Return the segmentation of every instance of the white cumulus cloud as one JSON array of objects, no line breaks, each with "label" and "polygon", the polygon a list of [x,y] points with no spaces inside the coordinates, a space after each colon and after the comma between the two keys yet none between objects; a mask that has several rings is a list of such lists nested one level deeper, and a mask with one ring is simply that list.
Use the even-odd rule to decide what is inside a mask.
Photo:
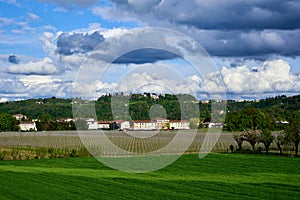
[{"label": "white cumulus cloud", "polygon": [[43,75],[56,74],[59,72],[57,68],[53,62],[50,58],[47,57],[39,61],[33,62],[32,61],[24,64],[14,65],[13,65],[8,68],[8,72],[10,73],[17,74],[38,74]]},{"label": "white cumulus cloud", "polygon": [[221,72],[227,91],[228,92],[246,94],[250,94],[282,92],[299,92],[300,90],[299,83],[300,85],[300,78],[297,76],[291,73],[289,64],[282,60],[276,60],[274,61],[269,61],[265,62],[263,66],[255,67],[255,71],[250,69],[246,66],[241,66],[234,68],[229,68],[223,67]]}]

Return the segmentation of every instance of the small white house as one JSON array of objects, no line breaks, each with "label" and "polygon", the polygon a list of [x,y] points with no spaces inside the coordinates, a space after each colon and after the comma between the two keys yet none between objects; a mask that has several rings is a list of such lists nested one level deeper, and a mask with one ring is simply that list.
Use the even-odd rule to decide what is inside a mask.
[{"label": "small white house", "polygon": [[20,122],[19,127],[20,127],[20,131],[29,131],[34,130],[32,131],[37,131],[37,130],[35,122]]},{"label": "small white house", "polygon": [[94,123],[96,120],[92,118],[88,118],[87,120],[86,118],[86,121],[88,125]]},{"label": "small white house", "polygon": [[13,115],[16,119],[17,120],[22,120],[22,119],[26,120],[27,119],[26,115],[20,114],[15,114]]},{"label": "small white house", "polygon": [[134,130],[155,130],[157,129],[157,125],[156,122],[149,120],[134,120],[131,128]]},{"label": "small white house", "polygon": [[98,122],[92,122],[88,123],[88,130],[97,130],[98,128]]},{"label": "small white house", "polygon": [[190,122],[187,120],[170,120],[170,129],[174,129],[185,130],[190,129]]},{"label": "small white house", "polygon": [[122,120],[118,120],[116,121],[115,121],[119,126],[121,130],[126,130],[130,129],[130,123],[131,122]]},{"label": "small white house", "polygon": [[99,121],[97,122],[98,124],[98,129],[110,129],[110,126],[111,122],[109,121]]}]

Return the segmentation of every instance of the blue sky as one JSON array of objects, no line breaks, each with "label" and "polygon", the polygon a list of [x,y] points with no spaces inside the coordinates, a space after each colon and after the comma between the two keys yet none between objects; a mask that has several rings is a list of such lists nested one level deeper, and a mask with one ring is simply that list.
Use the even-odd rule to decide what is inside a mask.
[{"label": "blue sky", "polygon": [[[193,93],[199,98],[209,98],[207,88],[214,93],[218,93],[223,86],[230,99],[253,99],[282,94],[294,95],[300,92],[300,13],[300,0],[278,1],[260,0],[256,1],[196,0],[181,1],[175,0],[126,0],[122,1],[112,0],[72,0],[68,1],[52,0],[10,0],[6,1],[0,0],[0,101],[6,101],[22,99],[54,96],[66,98],[72,97],[73,93],[74,83],[82,65],[96,66],[101,61],[103,67],[109,58],[125,48],[129,49],[132,44],[136,44],[148,46],[160,44],[162,49],[172,49],[176,52],[179,48],[170,46],[159,34],[136,33],[133,28],[158,27],[180,32],[202,45],[216,65],[215,72],[202,76],[194,71],[192,66],[180,56],[157,50],[140,50],[124,56],[114,62],[109,69],[105,76],[96,80],[80,84],[82,95],[90,98],[113,91],[117,88],[121,88],[126,92],[134,91],[139,92],[137,85],[150,85],[142,88],[156,92],[167,92],[163,88],[174,86],[174,93]],[[91,55],[98,44],[102,45],[104,53],[97,57],[97,64]],[[184,79],[176,80],[170,76],[174,71]],[[92,73],[101,73],[104,69],[90,69]],[[154,85],[151,89],[150,83],[158,82],[162,89]],[[215,79],[218,73],[223,80]],[[130,83],[133,78],[136,82]]]}]

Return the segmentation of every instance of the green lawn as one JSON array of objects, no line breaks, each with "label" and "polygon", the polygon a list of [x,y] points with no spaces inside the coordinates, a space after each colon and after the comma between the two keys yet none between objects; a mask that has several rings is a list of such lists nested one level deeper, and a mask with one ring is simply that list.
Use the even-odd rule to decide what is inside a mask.
[{"label": "green lawn", "polygon": [[171,165],[158,171],[144,174],[133,174],[117,171],[109,168],[103,165],[93,158],[68,158],[41,160],[11,161],[0,161],[0,199],[265,199],[300,199],[300,158],[292,158],[272,156],[256,155],[228,154],[209,154],[205,159],[199,159],[197,155],[185,155]]}]

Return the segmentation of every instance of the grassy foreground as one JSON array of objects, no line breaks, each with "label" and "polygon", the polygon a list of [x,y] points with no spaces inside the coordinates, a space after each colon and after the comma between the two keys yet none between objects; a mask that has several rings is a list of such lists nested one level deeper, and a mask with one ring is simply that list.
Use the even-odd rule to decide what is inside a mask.
[{"label": "grassy foreground", "polygon": [[0,199],[299,199],[300,195],[300,159],[283,157],[258,155],[226,154],[209,154],[205,159],[199,159],[197,155],[184,155],[173,164],[161,170],[144,174],[133,174],[122,172],[108,168],[93,158],[69,158],[15,161],[0,161]]}]

